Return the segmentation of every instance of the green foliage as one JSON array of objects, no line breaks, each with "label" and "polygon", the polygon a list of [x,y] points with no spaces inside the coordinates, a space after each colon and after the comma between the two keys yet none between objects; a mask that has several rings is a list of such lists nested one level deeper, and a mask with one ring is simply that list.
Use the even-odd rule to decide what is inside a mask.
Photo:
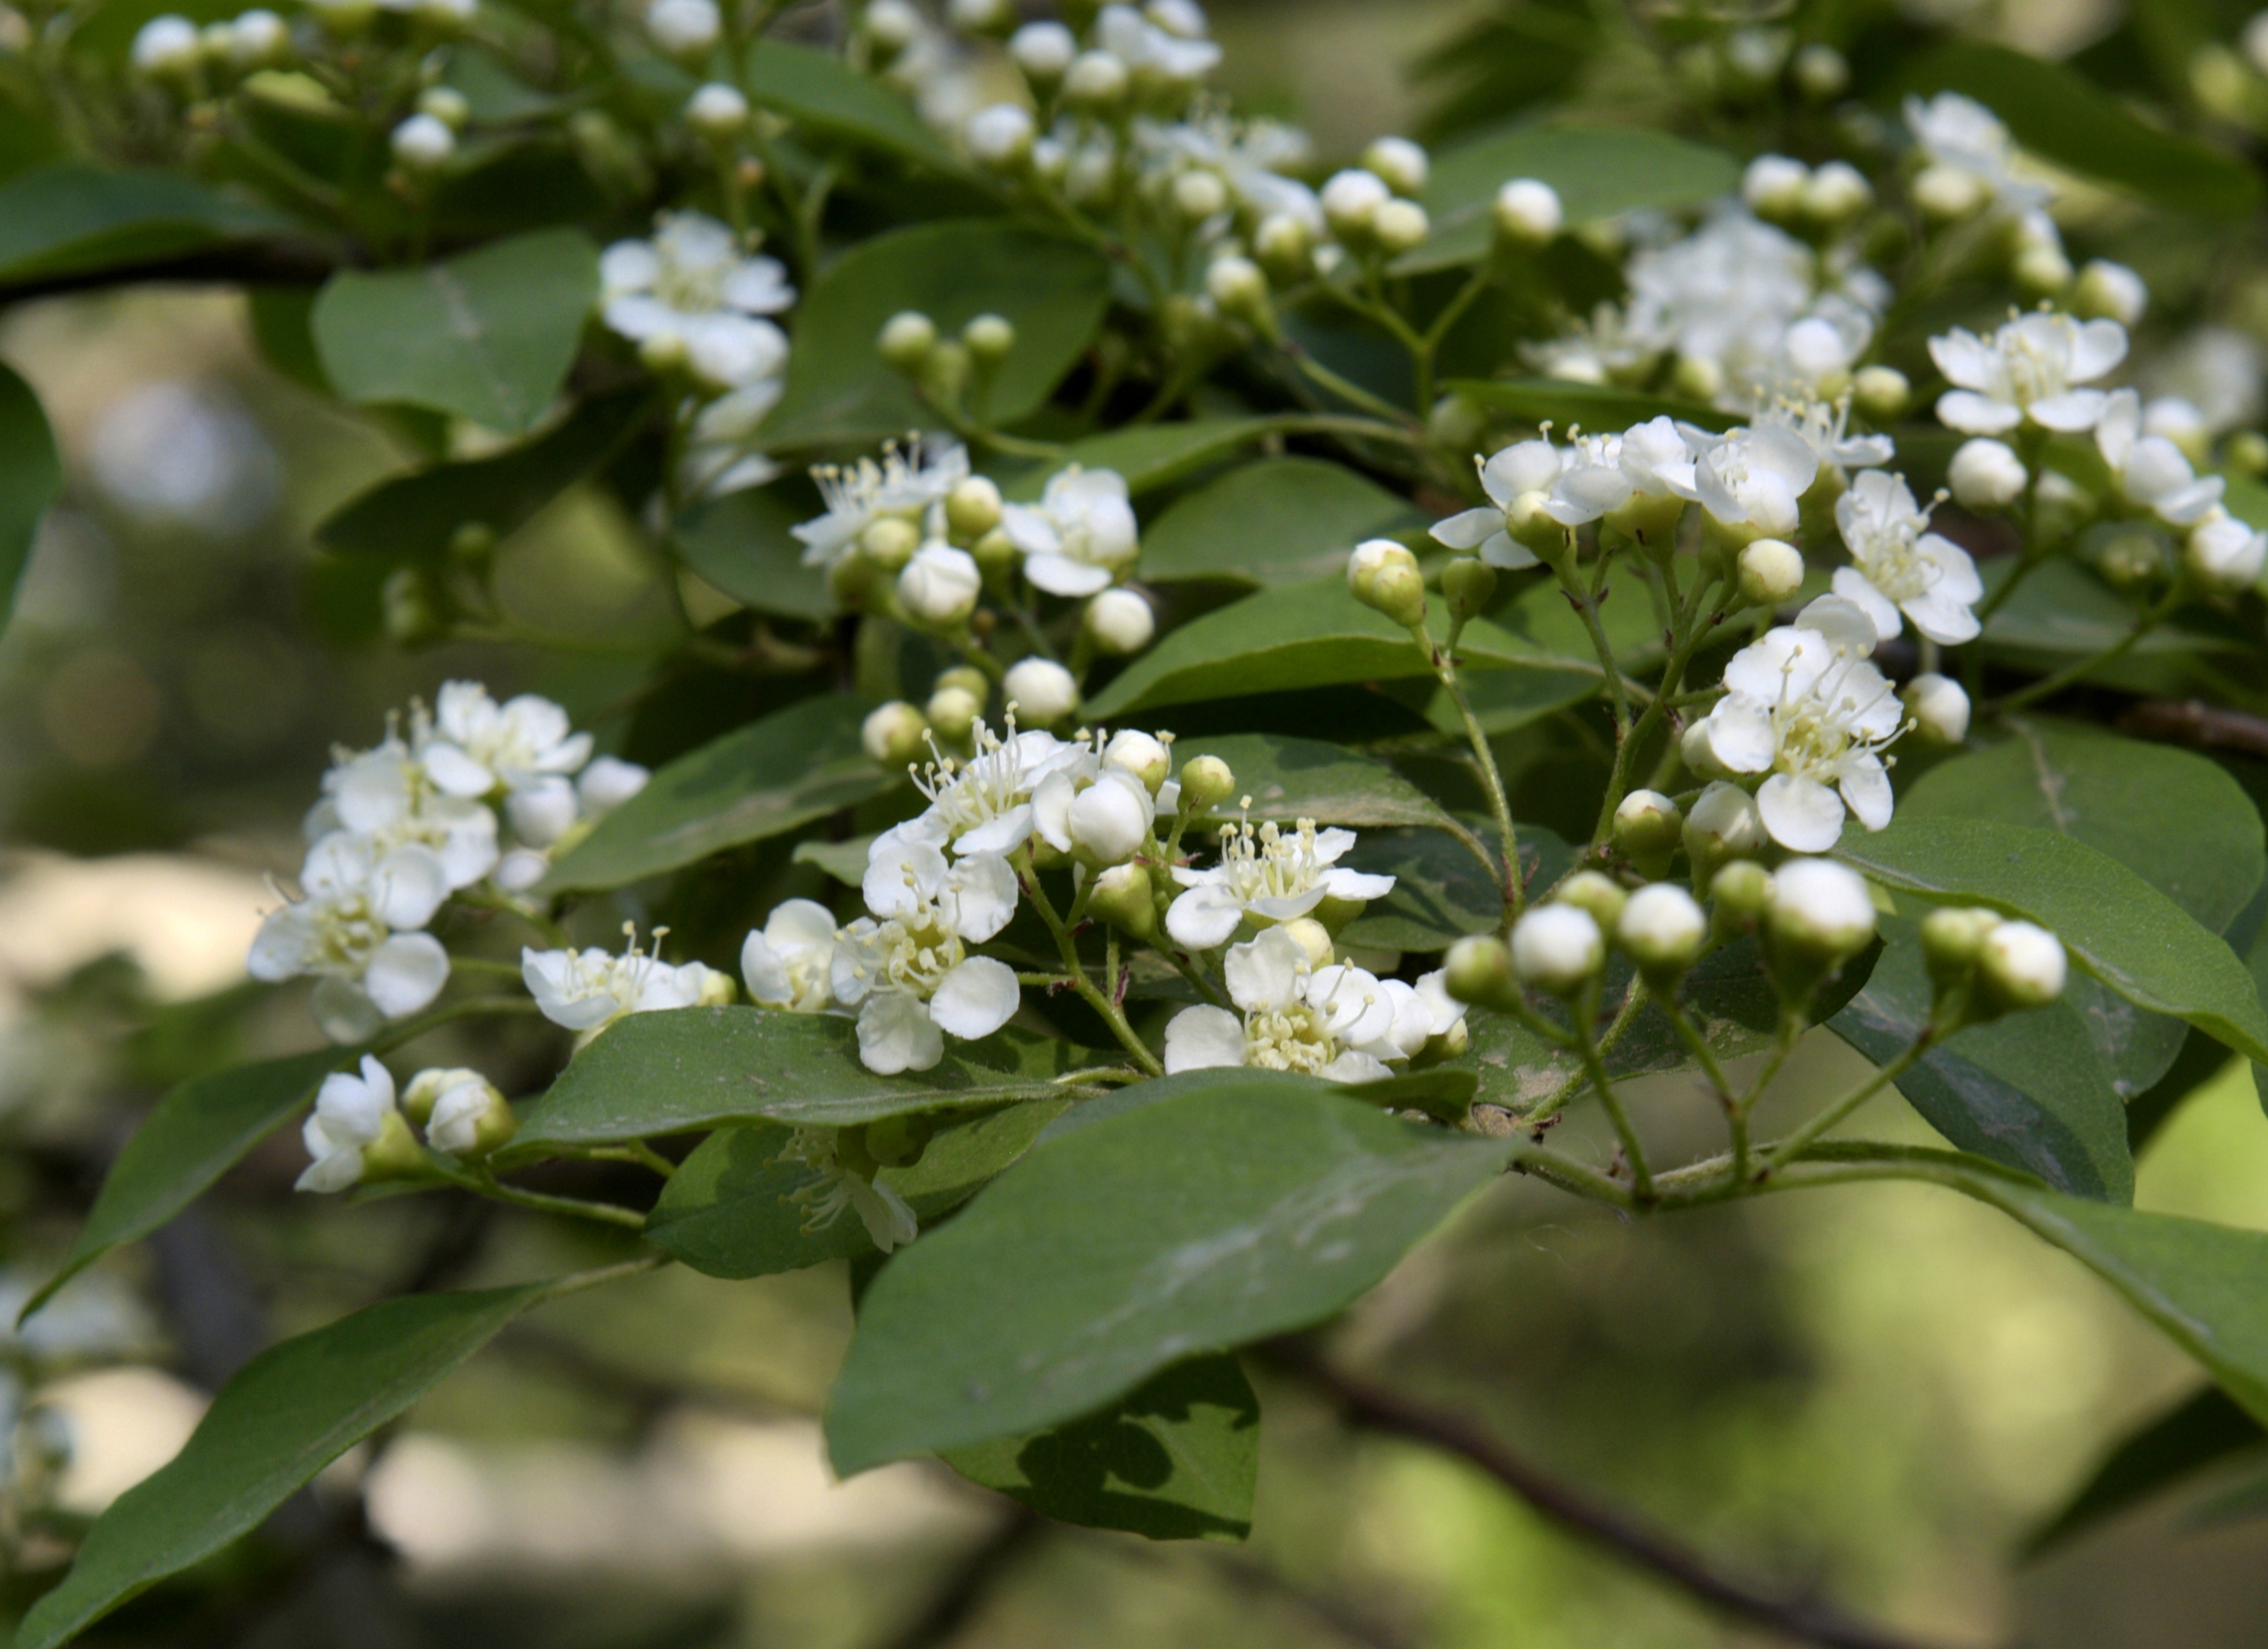
[{"label": "green foliage", "polygon": [[151,171],[118,172],[68,159],[37,167],[0,184],[0,282],[22,283],[63,277],[121,265],[147,264],[276,234],[291,229],[291,220],[276,211],[229,198],[177,174]]},{"label": "green foliage", "polygon": [[47,512],[63,484],[63,472],[55,441],[35,394],[14,371],[0,366],[0,631],[4,631],[13,609],[15,594]]},{"label": "green foliage", "polygon": [[1264,586],[1295,585],[1342,572],[1347,549],[1357,541],[1405,531],[1418,519],[1407,501],[1336,463],[1289,456],[1246,466],[1176,502],[1153,522],[1144,537],[1144,576],[1156,581],[1210,578]]},{"label": "green foliage", "polygon": [[2261,1452],[2268,1439],[2260,1422],[2218,1387],[2208,1385],[2146,1421],[2117,1443],[2079,1490],[2026,1540],[2027,1555],[2037,1558],[2209,1469],[2238,1456]]},{"label": "green foliage", "polygon": [[898,156],[909,161],[943,171],[959,170],[951,154],[905,102],[853,70],[834,54],[785,40],[768,40],[758,42],[747,59],[745,87],[754,103],[822,132]]}]

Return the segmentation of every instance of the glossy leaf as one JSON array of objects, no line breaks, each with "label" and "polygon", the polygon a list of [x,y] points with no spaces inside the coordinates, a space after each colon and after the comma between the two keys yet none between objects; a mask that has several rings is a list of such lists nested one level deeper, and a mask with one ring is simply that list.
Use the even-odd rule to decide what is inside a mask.
[{"label": "glossy leaf", "polygon": [[[846,1209],[821,1229],[807,1229],[808,1213],[791,1198],[815,1182],[811,1168],[781,1159],[793,1131],[784,1124],[758,1123],[715,1132],[680,1165],[648,1218],[647,1239],[696,1270],[714,1277],[743,1278],[798,1270],[834,1258],[854,1258],[875,1251],[857,1212]],[[1058,1095],[1026,1101],[941,1126],[915,1164],[882,1170],[879,1179],[900,1193],[924,1225],[962,1203],[1021,1156],[1045,1127],[1071,1106],[1070,1098]]]},{"label": "glossy leaf", "polygon": [[[2053,557],[2033,572],[1988,622],[1984,637],[1995,654],[2021,661],[2058,664],[2092,656],[2124,639],[2132,629],[2136,611],[2131,603],[2073,560]],[[2201,622],[2175,622],[2160,625],[2131,646],[2129,667],[2157,667],[2197,653],[2240,652],[2245,644],[2241,635],[2205,629]],[[1982,571],[1989,593],[1998,587],[2010,562],[1985,562]],[[2124,674],[2113,666],[2100,679],[2117,683]]]},{"label": "glossy leaf", "polygon": [[1741,164],[1732,154],[1640,127],[1580,128],[1521,123],[1456,144],[1436,154],[1422,202],[1432,217],[1432,233],[1425,244],[1395,261],[1396,273],[1414,273],[1470,263],[1489,254],[1494,239],[1491,209],[1497,190],[1514,178],[1536,178],[1556,188],[1571,226],[1603,219],[1641,207],[1672,208],[1701,204],[1735,188]]},{"label": "glossy leaf", "polygon": [[1171,483],[1261,438],[1277,426],[1271,419],[1204,418],[1106,431],[1068,445],[1058,460],[1033,464],[1002,482],[1004,495],[1012,500],[1030,501],[1040,497],[1047,479],[1068,463],[1091,468],[1108,468],[1123,475],[1134,497]]},{"label": "glossy leaf", "polygon": [[1531,378],[1492,380],[1454,380],[1444,386],[1446,390],[1466,396],[1504,418],[1531,423],[1553,423],[1564,439],[1567,431],[1577,426],[1587,431],[1620,430],[1661,415],[1710,429],[1725,429],[1739,422],[1739,416],[1708,406],[1609,385],[1594,385],[1564,379]]},{"label": "glossy leaf", "polygon": [[1317,740],[1269,734],[1236,734],[1177,740],[1174,758],[1182,765],[1203,755],[1226,761],[1236,780],[1236,793],[1216,812],[1221,819],[1272,820],[1286,823],[1307,817],[1320,823],[1359,828],[1440,825],[1448,818],[1438,804],[1386,763],[1354,751]]},{"label": "glossy leaf", "polygon": [[1154,1540],[1202,1538],[1242,1540],[1249,1532],[1258,1465],[1259,1403],[1235,1357],[1215,1353],[1177,1363],[1094,1415],[1039,1433],[948,1451],[942,1457],[962,1475],[1059,1522],[1136,1533]]},{"label": "glossy leaf", "polygon": [[77,160],[64,160],[26,171],[0,186],[0,283],[21,282],[164,260],[225,245],[290,232],[293,223],[270,209],[232,199],[186,177],[150,171],[113,171]]},{"label": "glossy leaf", "polygon": [[1902,816],[1880,834],[1846,831],[1836,856],[1888,887],[1935,902],[1980,904],[2034,921],[2058,933],[2076,967],[2138,1007],[2181,1018],[2250,1057],[2268,1058],[2268,1015],[2244,966],[2226,943],[2134,872],[2095,849],[2056,833],[1986,820]]},{"label": "glossy leaf", "polygon": [[1440,829],[1402,828],[1366,831],[1344,863],[1366,873],[1395,875],[1396,885],[1386,897],[1372,902],[1338,935],[1345,946],[1419,953],[1442,950],[1462,936],[1495,930],[1504,915],[1503,894],[1490,871],[1465,843]]},{"label": "glossy leaf", "polygon": [[533,441],[490,458],[440,465],[381,482],[351,500],[319,526],[316,538],[324,548],[346,555],[394,560],[433,560],[446,556],[459,530],[470,524],[487,527],[501,539],[516,530],[574,485],[594,474],[622,451],[637,432],[651,405],[644,391],[633,389],[585,402],[559,426]]},{"label": "glossy leaf", "polygon": [[578,230],[554,229],[522,235],[415,269],[379,272],[342,269],[326,284],[313,310],[313,335],[328,379],[344,400],[362,405],[400,404],[431,409],[501,432],[521,433],[533,428],[556,400],[599,295],[597,249]]},{"label": "glossy leaf", "polygon": [[818,622],[829,619],[837,609],[822,570],[803,565],[804,545],[789,530],[816,512],[775,487],[747,488],[692,506],[679,519],[672,541],[684,563],[716,588],[756,611]]},{"label": "glossy leaf", "polygon": [[2214,218],[2236,217],[2258,208],[2263,195],[2257,175],[2242,159],[2216,148],[2143,122],[2079,73],[2064,65],[2001,47],[1967,41],[1946,45],[1906,72],[1904,83],[1917,92],[1957,91],[1986,104],[2005,123],[2020,144],[2061,166],[2125,188],[2154,205]]},{"label": "glossy leaf", "polygon": [[261,1142],[311,1102],[324,1077],[354,1060],[352,1049],[328,1049],[232,1068],[182,1082],[163,1096],[121,1151],[59,1271],[26,1303],[25,1315],[37,1309],[70,1278],[109,1251],[146,1235],[166,1224]]},{"label": "glossy leaf", "polygon": [[1311,1078],[1245,1070],[1210,1073],[1165,1101],[1130,1109],[1049,1141],[980,1194],[958,1218],[893,1260],[870,1287],[830,1406],[827,1430],[834,1464],[845,1475],[908,1455],[1020,1436],[1090,1413],[1195,1352],[1220,1350],[1326,1319],[1369,1288],[1469,1194],[1501,1172],[1507,1144],[1402,1123]]},{"label": "glossy leaf", "polygon": [[[2067,1002],[1968,1029],[1928,1053],[1896,1084],[1902,1093],[1938,1131],[1960,1149],[2032,1174],[2058,1190],[2110,1203],[2132,1204],[2135,1177],[2123,1102],[2085,1016]],[[1865,987],[1830,1023],[1830,1029],[1879,1064],[1907,1049],[1928,1018],[1933,997],[1914,920],[1886,917],[1881,924],[1886,946]]]},{"label": "glossy leaf", "polygon": [[839,695],[806,698],[659,768],[644,789],[610,814],[553,865],[542,886],[550,891],[611,888],[695,863],[721,850],[774,837],[883,793],[903,781],[902,775],[887,771],[866,755],[859,741],[860,725],[871,704]]},{"label": "glossy leaf", "polygon": [[1002,220],[961,218],[900,230],[863,242],[827,268],[799,303],[785,394],[762,426],[769,445],[874,441],[937,425],[938,419],[876,354],[876,336],[891,316],[906,310],[923,312],[950,335],[980,314],[998,313],[1014,325],[1017,340],[989,389],[989,415],[1010,424],[1036,410],[1086,348],[1102,316],[1109,285],[1109,267],[1098,254],[1076,242]]},{"label": "glossy leaf", "polygon": [[1421,519],[1410,504],[1339,463],[1287,456],[1246,465],[1178,501],[1149,526],[1143,535],[1140,576],[1152,582],[1216,578],[1263,587],[1296,584],[1344,572],[1349,554],[1362,539],[1393,534]]},{"label": "glossy leaf", "polygon": [[2268,1447],[2268,1430],[2217,1386],[2208,1385],[2153,1418],[2119,1441],[2076,1493],[2024,1542],[2026,1556],[2036,1557],[2062,1545],[2214,1465]]},{"label": "glossy leaf", "polygon": [[250,1530],[336,1457],[406,1410],[547,1292],[544,1284],[473,1292],[416,1295],[394,1299],[269,1349],[244,1367],[220,1393],[189,1440],[173,1461],[122,1496],[95,1521],[69,1575],[34,1605],[17,1631],[16,1649],[54,1649],[151,1585],[209,1557]]},{"label": "glossy leaf", "polygon": [[942,170],[958,170],[954,158],[905,99],[849,65],[838,54],[785,40],[762,40],[749,50],[744,87],[757,104],[830,135],[844,137]]},{"label": "glossy leaf", "polygon": [[807,1015],[735,1007],[684,1009],[635,1015],[615,1024],[579,1054],[526,1115],[505,1157],[523,1160],[563,1147],[614,1143],[762,1121],[837,1128],[915,1112],[968,1110],[1087,1093],[1074,1073],[1099,1060],[1073,1044],[1012,1028],[976,1042],[949,1042],[945,1060],[931,1071],[880,1077],[859,1063],[854,1020],[840,1015]]},{"label": "glossy leaf", "polygon": [[47,512],[61,488],[63,476],[57,447],[35,392],[12,370],[0,364],[0,632],[4,632],[12,614],[16,593]]}]

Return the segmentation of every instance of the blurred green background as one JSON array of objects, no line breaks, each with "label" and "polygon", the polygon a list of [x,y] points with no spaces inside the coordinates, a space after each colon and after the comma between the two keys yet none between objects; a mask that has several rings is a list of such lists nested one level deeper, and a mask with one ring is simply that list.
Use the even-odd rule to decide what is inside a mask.
[{"label": "blurred green background", "polygon": [[[1249,1548],[1175,1547],[1027,1525],[942,1471],[906,1466],[830,1484],[813,1417],[850,1328],[844,1276],[832,1270],[738,1285],[679,1272],[555,1306],[504,1340],[385,1443],[342,1461],[250,1547],[143,1600],[97,1640],[170,1645],[674,1646],[1381,1645],[1660,1649],[1755,1641],[1440,1456],[1350,1434],[1300,1388],[1256,1367],[1269,1404],[1256,1533]],[[263,362],[241,297],[151,291],[47,301],[7,317],[0,355],[34,382],[66,447],[70,491],[44,534],[0,669],[0,1304],[21,1297],[61,1252],[108,1157],[163,1085],[200,1070],[312,1040],[300,1002],[247,997],[241,956],[333,742],[371,743],[387,709],[456,674],[554,693],[607,740],[637,751],[621,695],[665,606],[660,571],[610,501],[571,496],[506,548],[506,600],[526,622],[583,641],[548,658],[462,647],[405,655],[378,641],[368,581],[313,556],[312,524],[412,454],[423,431],[347,418]],[[1412,1258],[1337,1331],[1347,1358],[1498,1430],[1534,1458],[1722,1558],[1946,1644],[2246,1649],[2268,1642],[2268,1522],[2205,1522],[2197,1493],[2153,1506],[2035,1564],[2017,1550],[2124,1432],[2198,1385],[2198,1374],[2077,1266],[1990,1211],[1928,1189],[1853,1188],[1634,1226],[1526,1183],[1504,1183]],[[261,1344],[388,1291],[519,1277],[595,1258],[584,1236],[418,1196],[345,1206],[291,1197],[298,1144],[276,1139],[190,1217],[85,1279],[24,1334],[0,1333],[8,1595],[42,1583],[70,1529],[176,1447],[207,1393]],[[1240,101],[1306,121],[1328,155],[1413,122],[1406,68],[1476,9],[1453,1],[1254,0],[1211,7]],[[2231,1066],[2191,1097],[2141,1159],[2139,1205],[2268,1230],[2268,1131],[2249,1068]],[[1979,26],[2044,52],[2080,48],[2116,18],[2109,5],[2044,3],[1976,16]],[[1635,1106],[1670,1152],[1712,1149],[1714,1108],[1693,1082],[1660,1079]],[[1815,1039],[1782,1082],[1785,1094],[1846,1081],[1853,1054]],[[1894,1097],[1861,1123],[1878,1136],[1930,1137]],[[501,1076],[520,1050],[478,1049]]]}]

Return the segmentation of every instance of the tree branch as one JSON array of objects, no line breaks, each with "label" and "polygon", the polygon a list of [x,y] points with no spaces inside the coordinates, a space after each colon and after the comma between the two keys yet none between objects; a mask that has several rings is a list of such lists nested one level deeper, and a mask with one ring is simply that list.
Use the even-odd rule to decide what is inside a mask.
[{"label": "tree branch", "polygon": [[1803,1596],[1779,1594],[1718,1567],[1661,1532],[1554,1478],[1484,1431],[1332,1367],[1303,1343],[1278,1342],[1267,1348],[1278,1361],[1336,1400],[1348,1421],[1432,1445],[1478,1465],[1546,1517],[1611,1550],[1640,1569],[1733,1616],[1799,1640],[1837,1649],[1926,1649],[1926,1645],[1844,1615],[1830,1605]]},{"label": "tree branch", "polygon": [[2135,704],[2117,720],[2118,728],[2143,738],[2210,748],[2228,749],[2257,756],[2268,756],[2268,718],[2198,701],[2150,700]]}]

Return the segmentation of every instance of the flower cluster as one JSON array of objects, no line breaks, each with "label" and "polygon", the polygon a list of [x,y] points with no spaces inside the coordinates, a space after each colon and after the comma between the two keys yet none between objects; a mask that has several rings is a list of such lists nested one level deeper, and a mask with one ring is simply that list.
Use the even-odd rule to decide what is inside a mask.
[{"label": "flower cluster", "polygon": [[247,959],[253,976],[272,983],[310,975],[317,979],[313,1007],[327,1035],[351,1043],[432,1003],[450,976],[449,953],[428,929],[452,897],[480,887],[500,898],[540,881],[553,853],[644,785],[643,767],[593,754],[590,735],[577,732],[559,705],[529,694],[498,703],[477,682],[448,681],[431,707],[412,704],[406,736],[397,725],[372,749],[339,752],[304,826],[311,844],[300,874],[301,894],[265,917]]},{"label": "flower cluster", "polygon": [[1424,975],[1414,984],[1397,979],[1381,979],[1359,967],[1336,961],[1327,931],[1309,919],[1264,927],[1255,939],[1227,950],[1223,968],[1235,1012],[1211,1005],[1184,1009],[1166,1027],[1165,1064],[1168,1073],[1229,1065],[1297,1071],[1350,1084],[1381,1079],[1392,1074],[1392,1066],[1428,1053],[1454,1054],[1464,1046],[1463,1005],[1449,998],[1440,969]]},{"label": "flower cluster", "polygon": [[379,1059],[365,1054],[356,1069],[326,1077],[301,1133],[312,1162],[297,1181],[297,1189],[324,1193],[340,1192],[357,1183],[401,1177],[417,1172],[424,1159],[410,1125],[421,1126],[430,1149],[459,1160],[482,1159],[510,1140],[518,1127],[509,1105],[496,1086],[477,1071],[462,1068],[433,1068],[419,1071],[398,1095],[393,1075]]}]

